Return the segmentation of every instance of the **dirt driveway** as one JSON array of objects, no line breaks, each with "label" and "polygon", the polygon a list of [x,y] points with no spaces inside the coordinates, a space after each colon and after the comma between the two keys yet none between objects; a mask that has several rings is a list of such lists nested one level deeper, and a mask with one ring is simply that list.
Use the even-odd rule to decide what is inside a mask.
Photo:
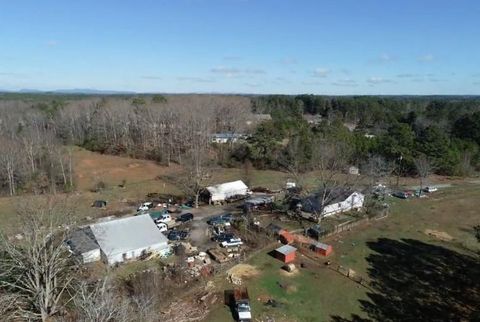
[{"label": "dirt driveway", "polygon": [[193,221],[188,224],[190,231],[190,236],[189,240],[192,245],[198,247],[200,251],[204,251],[217,245],[216,242],[211,241],[209,231],[211,227],[207,224],[207,220],[212,217],[220,215],[225,213],[238,212],[238,208],[235,207],[239,205],[239,203],[233,203],[223,206],[205,206],[198,208],[187,209],[181,212],[184,213],[192,213],[194,217]]}]

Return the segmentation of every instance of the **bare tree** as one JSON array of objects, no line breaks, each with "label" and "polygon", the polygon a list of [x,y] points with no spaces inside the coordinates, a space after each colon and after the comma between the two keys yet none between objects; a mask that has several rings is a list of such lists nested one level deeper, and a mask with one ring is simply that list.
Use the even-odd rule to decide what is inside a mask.
[{"label": "bare tree", "polygon": [[17,142],[7,139],[3,138],[0,142],[1,147],[0,156],[0,166],[4,172],[8,182],[9,194],[12,196],[16,194],[17,182],[18,173],[17,172],[21,163],[20,152]]},{"label": "bare tree", "polygon": [[106,277],[95,283],[88,283],[85,281],[81,281],[76,287],[75,292],[72,296],[75,309],[77,313],[77,321],[86,322],[94,321],[97,322],[126,322],[132,320],[130,304],[126,298],[122,297],[118,290],[112,285],[109,278]]},{"label": "bare tree", "polygon": [[[351,149],[347,145],[340,142],[335,142],[319,140],[314,143],[312,152],[311,167],[315,171],[316,183],[317,187],[319,187],[318,196],[320,212],[330,203],[335,196],[336,192],[340,190],[350,190],[354,187],[358,180],[358,176],[355,175],[345,174],[345,171],[351,156]],[[319,222],[322,218],[321,213],[314,214]]]},{"label": "bare tree", "polygon": [[302,144],[300,137],[296,136],[290,138],[288,145],[287,145],[285,153],[278,158],[278,163],[284,170],[288,172],[298,187],[303,187],[305,182],[305,176],[309,166],[307,158],[304,151],[304,144]]},{"label": "bare tree", "polygon": [[422,154],[413,160],[420,180],[420,194],[422,190],[423,191],[424,184],[430,175],[432,171],[432,166],[430,160],[423,154]]},{"label": "bare tree", "polygon": [[387,177],[393,172],[393,164],[385,160],[385,158],[379,155],[370,155],[367,160],[364,164],[362,168],[362,172],[370,178],[371,180],[370,184],[374,185],[374,184]]},{"label": "bare tree", "polygon": [[[20,229],[23,238],[19,241],[10,241],[3,236],[0,240],[0,250],[3,254],[0,258],[0,291],[9,299],[15,301],[15,306],[11,313],[16,317],[27,320],[34,319],[40,319],[45,322],[52,316],[57,314],[63,305],[70,299],[66,290],[70,287],[76,273],[72,270],[74,263],[64,243],[65,231],[65,218],[69,218],[72,213],[72,209],[65,200],[61,202],[45,199],[38,201],[27,201],[18,206],[18,217],[21,222]],[[5,297],[0,298],[5,302]],[[7,305],[3,301],[2,306]]]}]

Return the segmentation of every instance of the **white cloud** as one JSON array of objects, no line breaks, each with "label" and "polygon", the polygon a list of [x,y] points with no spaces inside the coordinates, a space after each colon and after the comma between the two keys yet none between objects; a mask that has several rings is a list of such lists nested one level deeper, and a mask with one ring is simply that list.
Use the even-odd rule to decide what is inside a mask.
[{"label": "white cloud", "polygon": [[396,60],[396,57],[393,55],[385,52],[378,55],[378,56],[369,60],[369,64],[385,64],[390,63]]},{"label": "white cloud", "polygon": [[305,85],[320,85],[323,83],[316,81],[303,81],[302,84]]},{"label": "white cloud", "polygon": [[433,54],[426,54],[422,56],[418,56],[417,61],[422,62],[430,62],[434,60],[435,58]]},{"label": "white cloud", "polygon": [[58,45],[58,41],[54,40],[50,40],[46,42],[46,45],[49,47],[54,47]]},{"label": "white cloud", "polygon": [[243,84],[249,87],[256,88],[256,87],[260,87],[262,85],[259,83],[245,83]]},{"label": "white cloud", "polygon": [[373,85],[373,84],[377,84],[392,83],[392,80],[388,79],[387,79],[380,77],[379,77],[374,76],[367,79],[367,82]]},{"label": "white cloud", "polygon": [[244,72],[246,74],[266,74],[266,71],[262,69],[245,69]]},{"label": "white cloud", "polygon": [[162,78],[163,77],[152,75],[145,75],[140,77],[143,79],[154,80],[161,80]]},{"label": "white cloud", "polygon": [[252,68],[240,69],[231,67],[219,66],[220,67],[215,67],[210,70],[213,73],[222,75],[229,78],[236,78],[240,77],[244,75],[257,75],[266,74],[266,71],[262,69]]},{"label": "white cloud", "polygon": [[400,78],[410,78],[421,77],[421,75],[420,74],[410,73],[401,73],[403,74],[398,74],[397,77]]},{"label": "white cloud", "polygon": [[391,55],[387,53],[383,53],[381,54],[380,54],[379,58],[378,58],[380,62],[391,62],[393,59]]},{"label": "white cloud", "polygon": [[238,75],[239,73],[240,75],[240,70],[235,68],[228,67],[222,66],[218,66],[220,67],[215,67],[211,69],[211,71],[212,73],[221,74],[227,77],[233,77]]},{"label": "white cloud", "polygon": [[343,78],[345,79],[340,79],[331,83],[331,84],[335,86],[348,87],[354,87],[358,86],[357,82],[354,80],[350,78]]},{"label": "white cloud", "polygon": [[281,64],[286,65],[292,65],[297,64],[297,60],[295,58],[291,57],[287,57],[283,59],[280,62]]},{"label": "white cloud", "polygon": [[185,76],[181,76],[176,78],[178,79],[176,80],[183,81],[193,82],[202,83],[211,83],[215,81],[211,79],[208,79],[200,77]]},{"label": "white cloud", "polygon": [[326,68],[316,68],[313,72],[312,74],[314,78],[315,77],[324,78],[328,76],[330,72],[330,70]]},{"label": "white cloud", "polygon": [[223,59],[227,61],[239,61],[243,59],[239,56],[234,55],[230,55],[228,56],[224,56]]}]

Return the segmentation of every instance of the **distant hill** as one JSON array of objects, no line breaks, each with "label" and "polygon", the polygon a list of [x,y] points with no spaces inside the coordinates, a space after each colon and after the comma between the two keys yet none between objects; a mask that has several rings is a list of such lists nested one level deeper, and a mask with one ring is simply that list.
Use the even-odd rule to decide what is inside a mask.
[{"label": "distant hill", "polygon": [[96,95],[132,95],[137,93],[133,91],[123,91],[109,90],[89,89],[75,88],[73,89],[61,89],[46,91],[47,90],[30,89],[10,90],[0,89],[0,93],[35,94],[73,94]]}]

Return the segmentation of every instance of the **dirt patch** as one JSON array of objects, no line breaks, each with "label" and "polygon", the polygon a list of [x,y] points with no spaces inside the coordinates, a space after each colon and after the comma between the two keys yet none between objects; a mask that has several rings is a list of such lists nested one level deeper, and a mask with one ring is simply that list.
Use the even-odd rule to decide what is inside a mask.
[{"label": "dirt patch", "polygon": [[436,238],[443,241],[449,241],[453,240],[453,237],[449,235],[449,234],[445,232],[428,229],[427,229],[423,232],[428,235]]},{"label": "dirt patch", "polygon": [[246,279],[256,276],[260,273],[259,272],[256,267],[246,264],[238,264],[233,267],[227,271],[227,275],[230,276],[237,278]]}]

